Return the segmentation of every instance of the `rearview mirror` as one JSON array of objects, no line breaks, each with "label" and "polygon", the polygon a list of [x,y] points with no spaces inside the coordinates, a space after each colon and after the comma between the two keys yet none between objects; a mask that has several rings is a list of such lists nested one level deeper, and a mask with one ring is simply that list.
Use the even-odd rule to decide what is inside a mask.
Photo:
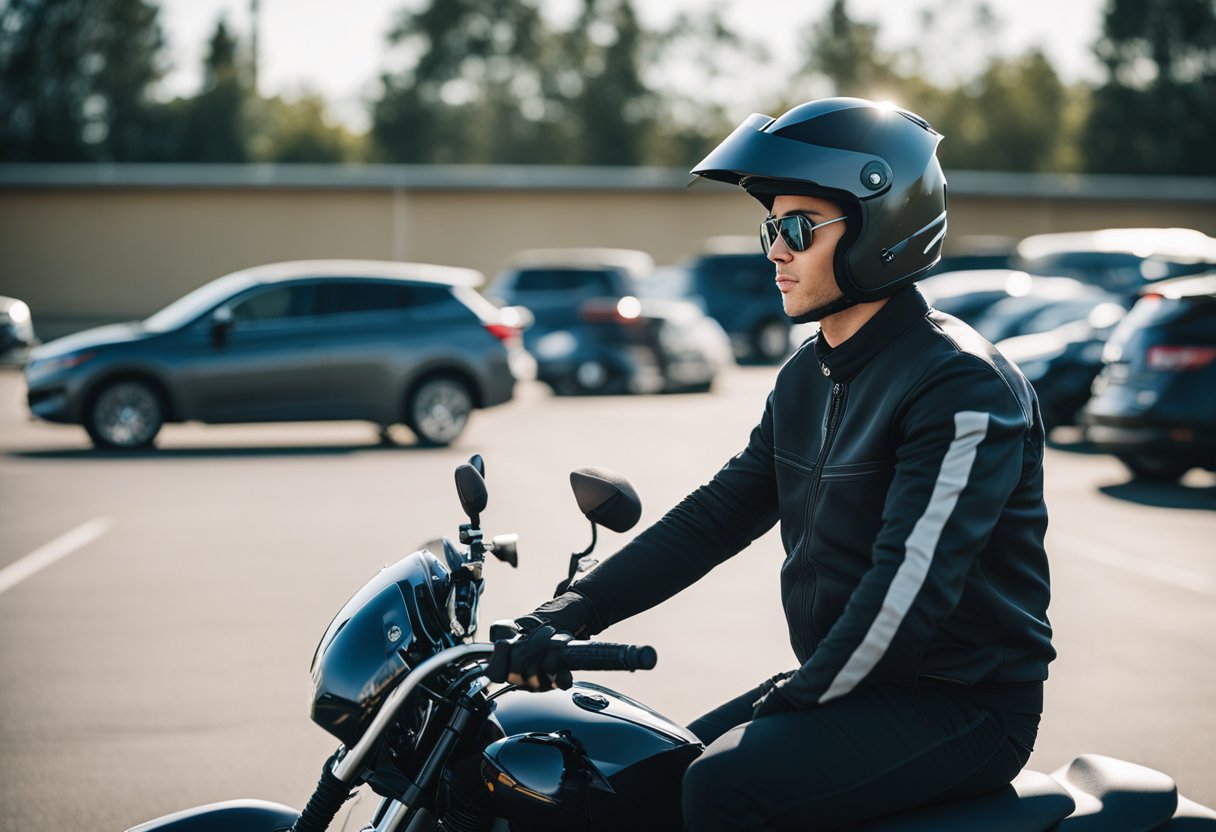
[{"label": "rearview mirror", "polygon": [[455,471],[455,480],[459,498],[464,511],[474,526],[479,525],[479,516],[486,508],[488,501],[488,495],[484,479],[479,471],[471,465],[466,463],[457,467]]},{"label": "rearview mirror", "polygon": [[606,469],[588,467],[576,470],[570,474],[571,485],[580,510],[591,522],[601,525],[615,532],[622,533],[631,529],[640,518],[642,508],[639,497],[632,486],[623,476]]}]

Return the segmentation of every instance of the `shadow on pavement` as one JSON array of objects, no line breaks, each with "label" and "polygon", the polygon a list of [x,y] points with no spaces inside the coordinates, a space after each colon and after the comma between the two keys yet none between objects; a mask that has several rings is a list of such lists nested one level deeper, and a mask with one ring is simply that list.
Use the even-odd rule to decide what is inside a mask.
[{"label": "shadow on pavement", "polygon": [[1179,483],[1160,483],[1138,480],[1131,480],[1121,484],[1101,486],[1098,490],[1109,497],[1149,506],[1195,510],[1216,510],[1216,485],[1190,486]]},{"label": "shadow on pavement", "polygon": [[1085,455],[1101,455],[1105,453],[1084,438],[1084,434],[1077,428],[1057,428],[1047,438],[1046,443],[1047,447],[1064,452]]},{"label": "shadow on pavement", "polygon": [[10,458],[56,460],[94,460],[98,462],[120,460],[151,461],[180,459],[332,456],[368,452],[400,452],[427,453],[449,449],[409,444],[368,443],[343,445],[254,446],[224,447],[186,447],[132,451],[100,451],[88,448],[11,450],[4,454]]}]

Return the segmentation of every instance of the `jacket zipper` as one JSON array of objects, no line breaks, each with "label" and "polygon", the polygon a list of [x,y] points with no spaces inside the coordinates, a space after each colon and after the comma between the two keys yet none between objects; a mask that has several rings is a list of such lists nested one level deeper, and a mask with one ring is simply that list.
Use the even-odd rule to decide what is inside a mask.
[{"label": "jacket zipper", "polygon": [[811,519],[812,509],[815,504],[823,475],[823,467],[831,446],[837,426],[842,405],[844,388],[842,383],[837,382],[833,385],[826,431],[817,460],[815,467],[814,481],[809,495],[804,514],[804,545],[808,550],[813,528]]}]

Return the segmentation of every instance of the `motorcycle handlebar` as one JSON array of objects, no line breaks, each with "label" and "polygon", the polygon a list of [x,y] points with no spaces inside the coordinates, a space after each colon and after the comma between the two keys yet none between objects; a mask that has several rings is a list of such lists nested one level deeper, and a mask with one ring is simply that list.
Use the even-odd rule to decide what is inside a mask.
[{"label": "motorcycle handlebar", "polygon": [[560,654],[562,661],[567,668],[574,671],[631,671],[653,669],[657,663],[657,653],[653,647],[605,642],[579,641],[575,640],[566,643]]}]

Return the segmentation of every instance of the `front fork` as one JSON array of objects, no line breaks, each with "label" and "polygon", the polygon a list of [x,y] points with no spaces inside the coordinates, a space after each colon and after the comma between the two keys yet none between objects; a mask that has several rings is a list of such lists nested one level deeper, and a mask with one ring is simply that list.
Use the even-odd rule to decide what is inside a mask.
[{"label": "front fork", "polygon": [[414,780],[409,782],[400,797],[385,797],[379,805],[372,824],[364,827],[360,832],[429,832],[435,828],[433,799],[438,792],[439,782],[453,752],[465,734],[471,722],[484,716],[485,703],[477,701],[476,697],[491,681],[485,676],[477,676],[459,697],[452,713]]}]

